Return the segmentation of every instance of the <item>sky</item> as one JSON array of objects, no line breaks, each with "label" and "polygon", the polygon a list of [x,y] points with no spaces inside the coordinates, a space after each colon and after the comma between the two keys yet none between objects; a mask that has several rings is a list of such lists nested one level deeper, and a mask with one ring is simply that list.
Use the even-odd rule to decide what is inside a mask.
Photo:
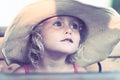
[{"label": "sky", "polygon": [[[22,8],[26,5],[32,2],[36,1],[38,0],[0,0],[0,26],[6,26],[10,25],[10,24],[14,18],[20,10]],[[113,0],[78,0],[89,4],[91,4],[99,6],[110,6],[111,5],[111,1]]]},{"label": "sky", "polygon": [[34,1],[37,1],[35,0],[0,0],[0,26],[7,26],[11,23],[13,19],[17,14],[20,10],[22,8],[26,5]]}]

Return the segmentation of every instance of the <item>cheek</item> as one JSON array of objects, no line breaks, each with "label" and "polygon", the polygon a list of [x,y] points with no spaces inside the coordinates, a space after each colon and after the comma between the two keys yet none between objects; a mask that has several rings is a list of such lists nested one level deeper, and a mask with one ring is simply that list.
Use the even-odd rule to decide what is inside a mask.
[{"label": "cheek", "polygon": [[42,34],[42,42],[44,46],[45,47],[49,46],[51,42],[51,38],[50,35],[46,34]]},{"label": "cheek", "polygon": [[43,41],[50,37],[51,33],[50,35],[51,31],[49,30],[50,29],[45,26],[44,25],[42,31],[41,29],[41,34]]},{"label": "cheek", "polygon": [[45,41],[50,40],[50,37],[49,39],[50,35],[49,36],[47,32],[45,32],[41,34],[43,42],[47,42]]},{"label": "cheek", "polygon": [[56,41],[59,35],[55,33],[57,33],[57,32],[50,30],[46,31],[45,31],[41,34],[43,42],[46,43],[53,43],[55,39]]},{"label": "cheek", "polygon": [[76,46],[77,44],[79,47],[80,39],[81,41],[80,36],[79,34],[78,34],[76,34],[75,39]]}]

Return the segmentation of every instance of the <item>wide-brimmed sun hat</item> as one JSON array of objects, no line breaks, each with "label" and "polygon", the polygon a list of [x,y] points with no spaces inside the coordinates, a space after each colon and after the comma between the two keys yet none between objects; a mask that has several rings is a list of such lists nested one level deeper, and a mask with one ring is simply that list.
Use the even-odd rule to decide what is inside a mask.
[{"label": "wide-brimmed sun hat", "polygon": [[120,40],[120,15],[114,10],[110,8],[103,8],[90,5],[78,2],[79,1],[71,0],[40,0],[24,7],[13,21],[13,22],[7,29],[4,36],[3,43],[1,47],[2,52],[6,60],[7,64],[10,64],[16,62],[28,62],[28,59],[26,54],[28,53],[27,48],[27,43],[31,32],[35,26],[37,24],[46,18],[58,15],[66,15],[73,16],[79,18],[84,21],[87,27],[87,36],[85,40],[82,44],[83,49],[83,53],[79,54],[81,55],[80,60],[79,62],[81,66],[85,66],[102,60],[109,56],[112,51],[116,45]]}]

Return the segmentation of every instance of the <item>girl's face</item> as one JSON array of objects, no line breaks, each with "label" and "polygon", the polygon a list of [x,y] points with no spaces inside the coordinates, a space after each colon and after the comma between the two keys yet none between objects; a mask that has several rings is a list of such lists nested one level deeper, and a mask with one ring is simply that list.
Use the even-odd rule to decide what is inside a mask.
[{"label": "girl's face", "polygon": [[75,52],[76,51],[77,51],[79,45],[80,39],[80,34],[79,32],[81,28],[80,25],[81,27],[82,23],[78,22],[78,19],[72,17],[64,16],[57,16],[59,17],[54,17],[47,20],[42,23],[40,28],[41,30],[41,34],[43,42],[45,52],[46,51],[50,51],[57,52],[68,53],[70,54]]}]

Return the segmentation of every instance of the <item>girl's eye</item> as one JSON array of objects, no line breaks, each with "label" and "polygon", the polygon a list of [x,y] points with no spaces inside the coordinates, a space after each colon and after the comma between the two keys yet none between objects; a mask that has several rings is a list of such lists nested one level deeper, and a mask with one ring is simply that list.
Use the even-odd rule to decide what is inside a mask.
[{"label": "girl's eye", "polygon": [[71,26],[72,29],[74,29],[78,30],[79,29],[79,25],[75,23],[72,23]]},{"label": "girl's eye", "polygon": [[56,21],[53,25],[57,27],[61,27],[62,25],[63,24],[59,21]]}]

